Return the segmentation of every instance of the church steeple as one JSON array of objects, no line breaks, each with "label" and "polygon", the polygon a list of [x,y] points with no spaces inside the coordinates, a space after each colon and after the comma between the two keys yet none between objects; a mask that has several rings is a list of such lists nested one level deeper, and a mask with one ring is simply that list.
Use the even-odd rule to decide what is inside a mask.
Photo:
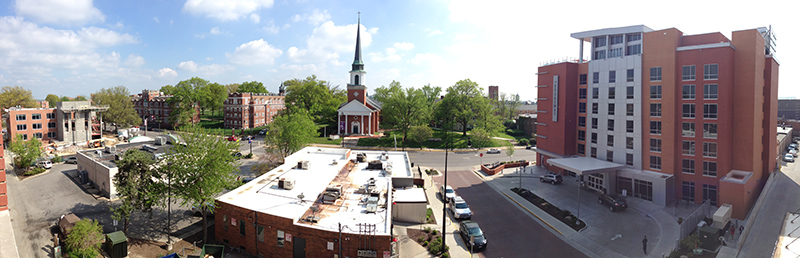
[{"label": "church steeple", "polygon": [[360,42],[360,13],[359,11],[358,15],[357,36],[355,50],[355,54],[354,61],[352,65],[352,71],[363,71],[364,69],[364,64],[362,61]]},{"label": "church steeple", "polygon": [[364,69],[364,64],[362,60],[361,52],[360,39],[360,11],[358,14],[357,34],[355,52],[355,56],[350,73],[350,82],[347,86],[348,92],[348,102],[353,100],[357,100],[363,103],[366,103],[366,93],[365,78],[366,72]]}]

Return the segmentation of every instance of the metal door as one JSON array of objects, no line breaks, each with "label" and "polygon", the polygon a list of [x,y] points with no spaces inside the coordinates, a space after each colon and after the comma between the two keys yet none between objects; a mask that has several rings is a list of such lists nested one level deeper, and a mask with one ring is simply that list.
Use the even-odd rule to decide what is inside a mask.
[{"label": "metal door", "polygon": [[294,237],[293,240],[293,258],[305,258],[306,256],[305,243],[305,239],[296,237]]}]

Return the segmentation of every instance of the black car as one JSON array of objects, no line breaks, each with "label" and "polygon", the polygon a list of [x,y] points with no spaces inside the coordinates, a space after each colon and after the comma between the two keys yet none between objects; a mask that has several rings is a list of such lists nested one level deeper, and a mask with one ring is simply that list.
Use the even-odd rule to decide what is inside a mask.
[{"label": "black car", "polygon": [[231,154],[234,158],[239,159],[241,159],[243,156],[244,155],[240,152],[236,152]]},{"label": "black car", "polygon": [[474,252],[485,249],[488,243],[488,242],[477,222],[469,220],[465,220],[460,223],[459,232],[465,244]]},{"label": "black car", "polygon": [[609,206],[610,211],[623,210],[627,208],[628,207],[627,202],[625,198],[616,194],[609,195],[605,194],[602,194],[602,195],[598,197],[598,202],[605,205]]},{"label": "black car", "polygon": [[559,184],[563,182],[563,178],[561,175],[548,173],[548,174],[540,176],[540,182],[544,183],[548,182],[554,185],[557,184]]}]

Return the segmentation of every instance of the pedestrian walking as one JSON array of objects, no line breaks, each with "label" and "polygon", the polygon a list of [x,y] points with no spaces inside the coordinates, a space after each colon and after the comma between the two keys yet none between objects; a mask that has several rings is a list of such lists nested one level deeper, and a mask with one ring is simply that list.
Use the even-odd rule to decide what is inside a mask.
[{"label": "pedestrian walking", "polygon": [[647,241],[646,235],[645,235],[642,241],[643,245],[643,249],[645,256],[647,253],[647,245],[648,239]]}]

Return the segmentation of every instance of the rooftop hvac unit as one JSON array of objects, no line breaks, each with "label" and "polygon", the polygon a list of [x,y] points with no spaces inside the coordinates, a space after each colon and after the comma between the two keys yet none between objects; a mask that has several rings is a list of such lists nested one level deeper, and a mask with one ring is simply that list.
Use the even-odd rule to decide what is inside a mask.
[{"label": "rooftop hvac unit", "polygon": [[298,163],[297,168],[300,169],[308,169],[308,163],[310,162],[306,161],[298,161]]},{"label": "rooftop hvac unit", "polygon": [[357,162],[361,163],[362,162],[366,162],[367,157],[365,153],[358,153],[356,154],[357,160]]},{"label": "rooftop hvac unit", "polygon": [[105,149],[106,152],[112,154],[116,153],[116,146],[106,146]]},{"label": "rooftop hvac unit", "polygon": [[295,182],[293,179],[289,178],[281,178],[278,182],[279,188],[289,190],[293,189]]},{"label": "rooftop hvac unit", "polygon": [[168,140],[164,137],[156,137],[155,140],[155,144],[158,145],[165,145],[167,141]]}]

